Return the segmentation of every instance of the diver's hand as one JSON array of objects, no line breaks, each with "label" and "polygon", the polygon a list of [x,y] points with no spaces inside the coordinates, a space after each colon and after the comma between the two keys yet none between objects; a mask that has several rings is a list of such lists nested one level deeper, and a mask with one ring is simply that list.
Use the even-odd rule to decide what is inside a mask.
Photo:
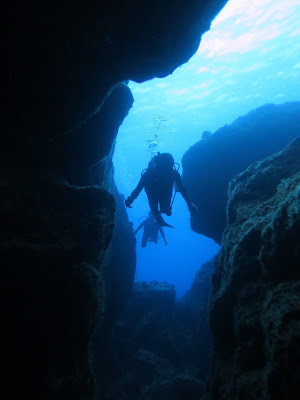
[{"label": "diver's hand", "polygon": [[189,203],[188,206],[189,211],[191,216],[193,216],[197,214],[198,212],[198,210],[195,204],[191,203]]},{"label": "diver's hand", "polygon": [[130,196],[127,196],[129,197],[125,200],[125,204],[127,208],[132,208],[131,205],[133,203],[134,199]]},{"label": "diver's hand", "polygon": [[165,243],[166,247],[168,244],[168,242],[166,240]]}]

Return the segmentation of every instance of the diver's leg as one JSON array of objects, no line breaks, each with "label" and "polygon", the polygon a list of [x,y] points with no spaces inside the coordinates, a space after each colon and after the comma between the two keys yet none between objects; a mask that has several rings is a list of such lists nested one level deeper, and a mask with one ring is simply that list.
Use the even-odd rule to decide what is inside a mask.
[{"label": "diver's leg", "polygon": [[162,194],[159,200],[160,207],[160,211],[163,213],[164,213],[169,216],[172,214],[171,209],[171,202],[172,196],[172,192],[173,191]]},{"label": "diver's leg", "polygon": [[151,211],[155,218],[156,220],[160,215],[160,213],[158,209],[158,200],[153,196],[147,193],[148,200]]},{"label": "diver's leg", "polygon": [[161,216],[161,214],[159,210],[158,209],[158,199],[153,196],[152,196],[147,193],[149,205],[153,215],[158,225],[164,225],[165,223],[165,222]]},{"label": "diver's leg", "polygon": [[145,230],[144,230],[142,238],[141,247],[145,248],[147,244],[148,238],[146,234],[145,235]]}]

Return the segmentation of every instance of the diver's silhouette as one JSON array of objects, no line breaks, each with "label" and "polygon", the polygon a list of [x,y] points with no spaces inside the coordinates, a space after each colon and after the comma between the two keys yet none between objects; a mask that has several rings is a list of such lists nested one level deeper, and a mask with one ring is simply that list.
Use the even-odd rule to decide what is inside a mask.
[{"label": "diver's silhouette", "polygon": [[142,190],[144,188],[147,195],[150,208],[158,224],[162,226],[170,226],[162,218],[161,213],[165,213],[166,215],[170,216],[172,212],[172,206],[171,202],[174,184],[176,185],[176,191],[179,191],[182,195],[186,202],[191,215],[195,214],[197,210],[196,206],[191,201],[182,183],[180,174],[175,168],[174,160],[172,155],[168,153],[157,154],[149,163],[147,168],[142,172],[142,176],[137,186],[125,201],[125,205],[130,208],[133,202]]},{"label": "diver's silhouette", "polygon": [[167,245],[168,244],[162,227],[158,225],[152,212],[150,211],[147,218],[141,223],[135,231],[135,235],[142,228],[144,228],[141,245],[142,247],[146,247],[148,241],[151,242],[157,243],[159,239],[159,233],[160,233],[164,241],[165,245]]}]

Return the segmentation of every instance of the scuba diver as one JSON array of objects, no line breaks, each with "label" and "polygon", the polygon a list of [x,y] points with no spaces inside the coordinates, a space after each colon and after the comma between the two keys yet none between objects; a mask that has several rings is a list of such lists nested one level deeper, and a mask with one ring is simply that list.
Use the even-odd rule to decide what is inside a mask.
[{"label": "scuba diver", "polygon": [[159,238],[158,234],[160,233],[164,241],[165,245],[167,245],[168,244],[162,227],[158,225],[152,212],[150,210],[148,216],[144,221],[143,221],[135,231],[135,235],[142,227],[144,227],[144,231],[143,233],[141,245],[142,247],[146,247],[148,241],[150,242],[154,242],[155,244],[158,242]]},{"label": "scuba diver", "polygon": [[158,225],[172,227],[172,226],[166,223],[160,213],[164,213],[168,216],[170,216],[172,212],[172,206],[171,202],[174,184],[175,184],[175,195],[178,190],[186,202],[191,215],[197,214],[197,208],[191,201],[182,183],[180,174],[175,168],[174,157],[169,153],[158,153],[149,163],[147,168],[142,172],[140,181],[129,197],[125,201],[126,207],[131,208],[133,202],[144,188],[147,195],[150,208]]}]

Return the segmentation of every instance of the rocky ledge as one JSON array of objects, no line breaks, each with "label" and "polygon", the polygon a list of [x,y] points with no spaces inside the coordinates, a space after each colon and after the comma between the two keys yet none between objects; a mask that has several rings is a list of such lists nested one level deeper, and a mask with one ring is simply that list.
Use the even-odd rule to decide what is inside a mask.
[{"label": "rocky ledge", "polygon": [[183,180],[200,212],[191,219],[191,227],[195,231],[213,239],[220,244],[223,232],[226,225],[226,206],[228,199],[227,193],[229,181],[236,175],[242,172],[252,164],[282,150],[289,142],[299,136],[300,116],[300,102],[292,102],[279,105],[268,104],[256,109],[237,119],[231,124],[221,128],[212,135],[207,132],[203,133],[202,140],[198,142],[187,151],[182,159],[183,169]]},{"label": "rocky ledge", "polygon": [[191,400],[198,400],[205,392],[205,382],[208,374],[211,345],[211,337],[208,321],[208,314],[209,298],[211,291],[211,276],[213,272],[214,264],[213,260],[200,267],[192,286],[185,296],[176,301],[174,286],[165,282],[135,282],[129,303],[113,328],[108,332],[105,340],[106,346],[97,356],[96,363],[96,369],[99,385],[98,400],[115,400],[119,399],[128,400],[158,400],[162,399],[183,400],[187,398]]}]

